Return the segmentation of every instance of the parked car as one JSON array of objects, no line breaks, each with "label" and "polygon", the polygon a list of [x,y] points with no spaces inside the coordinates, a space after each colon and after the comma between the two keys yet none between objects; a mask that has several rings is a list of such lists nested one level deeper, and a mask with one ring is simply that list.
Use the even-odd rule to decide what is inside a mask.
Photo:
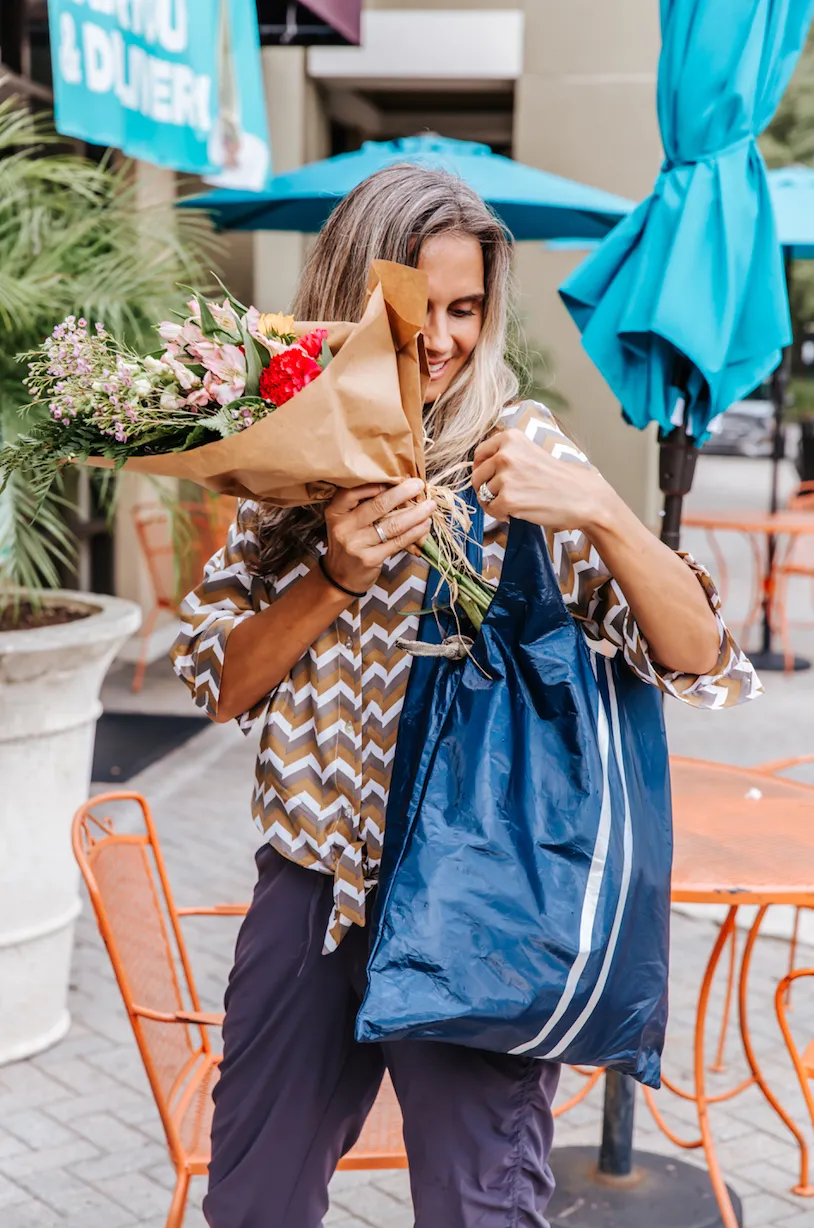
[{"label": "parked car", "polygon": [[763,385],[747,397],[735,403],[710,423],[711,437],[705,445],[703,451],[711,454],[753,457],[768,457],[772,455],[774,410],[768,385]]}]

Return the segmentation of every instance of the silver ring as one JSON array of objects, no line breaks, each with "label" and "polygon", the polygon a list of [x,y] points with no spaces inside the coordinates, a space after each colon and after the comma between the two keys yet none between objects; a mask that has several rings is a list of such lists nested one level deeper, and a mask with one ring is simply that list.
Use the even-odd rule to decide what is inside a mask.
[{"label": "silver ring", "polygon": [[478,498],[481,503],[488,504],[495,500],[497,496],[491,491],[486,482],[483,482],[479,488],[478,493]]},{"label": "silver ring", "polygon": [[387,533],[383,528],[380,522],[373,522],[373,526],[382,544],[387,544],[389,540]]}]

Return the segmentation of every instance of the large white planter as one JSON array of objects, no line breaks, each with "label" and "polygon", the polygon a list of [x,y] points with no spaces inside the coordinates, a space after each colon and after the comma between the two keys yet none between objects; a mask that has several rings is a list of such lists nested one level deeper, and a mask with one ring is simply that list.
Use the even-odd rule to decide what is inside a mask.
[{"label": "large white planter", "polygon": [[70,1027],[67,998],[74,924],[79,911],[78,872],[70,844],[71,816],[88,795],[95,724],[101,709],[99,694],[102,681],[119,647],[140,626],[141,610],[133,603],[112,597],[66,592],[48,593],[47,601],[93,611],[87,618],[51,627],[0,632],[0,1065],[29,1056],[60,1040]]}]

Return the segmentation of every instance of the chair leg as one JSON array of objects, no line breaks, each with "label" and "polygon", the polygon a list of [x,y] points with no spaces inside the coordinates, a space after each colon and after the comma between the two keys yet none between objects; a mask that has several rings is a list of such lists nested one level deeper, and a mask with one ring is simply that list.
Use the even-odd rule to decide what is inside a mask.
[{"label": "chair leg", "polygon": [[784,672],[793,672],[794,664],[794,655],[791,640],[788,605],[788,578],[781,570],[776,577],[776,582],[773,611],[773,621],[777,623],[780,632],[784,658]]},{"label": "chair leg", "polygon": [[[814,1100],[807,1071],[804,1066],[802,1056],[794,1040],[788,1022],[785,1001],[792,981],[804,976],[814,976],[814,971],[810,969],[798,969],[788,974],[778,985],[775,994],[775,1006],[777,1019],[786,1044],[787,1050],[795,1069],[809,1114],[814,1126]],[[799,1196],[810,1197],[814,1196],[814,1186],[810,1182],[808,1149],[801,1134],[798,1140],[801,1150],[801,1168],[799,1184],[792,1191]]]},{"label": "chair leg", "polygon": [[[796,906],[793,929],[790,945],[789,964],[788,970],[789,974],[793,973],[795,969],[797,950],[799,938],[799,932],[801,913],[801,907]],[[792,980],[789,981],[785,997],[785,1006],[787,1010],[791,1010],[791,992]]]},{"label": "chair leg", "polygon": [[158,607],[154,607],[146,619],[141,636],[141,653],[135,670],[131,688],[131,693],[139,693],[142,687],[144,675],[146,669],[150,638],[154,629],[158,614]]},{"label": "chair leg", "polygon": [[166,1228],[182,1228],[188,1194],[190,1179],[190,1173],[180,1168],[177,1172],[177,1181],[170,1209],[166,1223]]}]

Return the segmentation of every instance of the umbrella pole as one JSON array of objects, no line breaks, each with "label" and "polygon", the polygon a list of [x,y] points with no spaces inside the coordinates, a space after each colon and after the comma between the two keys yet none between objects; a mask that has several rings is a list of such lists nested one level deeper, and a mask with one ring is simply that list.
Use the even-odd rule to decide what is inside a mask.
[{"label": "umbrella pole", "polygon": [[661,540],[673,550],[678,550],[680,546],[681,520],[684,499],[691,490],[695,472],[698,450],[694,445],[685,423],[660,437],[659,473],[660,488],[664,496],[664,506],[662,516]]},{"label": "umbrella pole", "polygon": [[[781,361],[772,376],[771,388],[774,413],[770,506],[772,516],[779,510],[780,502],[779,489],[780,465],[786,454],[785,419],[788,396],[788,387],[791,371],[792,346],[785,348]],[[766,570],[763,587],[762,608],[762,637],[760,650],[750,657],[757,671],[784,671],[787,667],[786,654],[772,650],[772,635],[774,584],[774,566],[778,541],[773,533],[767,536]],[[788,663],[794,671],[807,670],[812,663],[803,657],[793,656]],[[790,292],[792,262],[787,250],[785,260],[787,288]]]}]

